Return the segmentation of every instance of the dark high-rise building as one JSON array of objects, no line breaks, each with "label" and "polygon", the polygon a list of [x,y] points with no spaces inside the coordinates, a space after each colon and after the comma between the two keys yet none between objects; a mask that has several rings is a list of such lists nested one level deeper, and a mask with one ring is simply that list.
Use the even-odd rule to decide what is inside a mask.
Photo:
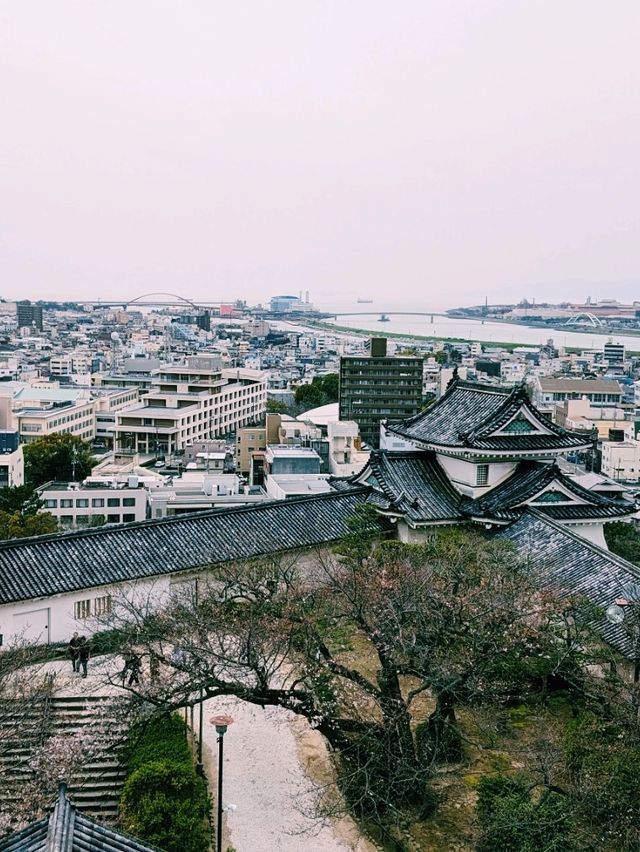
[{"label": "dark high-rise building", "polygon": [[418,357],[387,356],[386,338],[372,338],[370,355],[342,357],[340,362],[339,415],[341,420],[353,420],[358,423],[361,436],[371,447],[378,448],[380,441],[380,424],[382,420],[402,419],[418,413],[422,405],[423,359]]},{"label": "dark high-rise building", "polygon": [[40,331],[43,331],[43,310],[41,306],[31,304],[29,300],[17,302],[17,317],[18,327],[34,327]]}]

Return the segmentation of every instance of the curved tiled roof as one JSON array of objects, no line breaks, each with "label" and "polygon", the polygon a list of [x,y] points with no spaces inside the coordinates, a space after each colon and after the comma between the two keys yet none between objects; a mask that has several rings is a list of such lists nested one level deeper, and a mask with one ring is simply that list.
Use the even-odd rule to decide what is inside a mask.
[{"label": "curved tiled roof", "polygon": [[460,510],[461,495],[450,483],[433,453],[415,452],[390,454],[383,451],[372,451],[365,475],[361,478],[375,489],[369,500],[390,513],[405,516],[410,522],[439,522],[465,520]]},{"label": "curved tiled roof", "polygon": [[[456,380],[442,397],[429,409],[403,421],[387,422],[384,428],[405,438],[433,448],[469,448],[491,452],[555,452],[590,446],[591,440],[589,436],[569,432],[556,425],[532,406],[523,387],[517,386],[511,390],[484,384]],[[492,434],[503,428],[524,409],[544,427],[544,433],[533,434],[519,433],[500,435]]]},{"label": "curved tiled roof", "polygon": [[450,482],[432,450],[392,453],[380,450],[372,452],[369,463],[363,472],[351,480],[365,483],[374,489],[368,500],[383,512],[403,517],[411,524],[423,524],[478,520],[502,523],[512,521],[522,513],[526,503],[542,490],[557,484],[576,498],[575,502],[563,504],[551,503],[535,507],[556,520],[581,521],[626,517],[636,512],[635,505],[631,502],[613,500],[586,490],[561,472],[557,465],[528,461],[519,463],[512,474],[502,483],[480,497],[475,499],[461,494]]},{"label": "curved tiled roof", "polygon": [[488,517],[511,520],[518,516],[523,505],[541,491],[551,487],[555,483],[582,502],[576,502],[564,504],[542,504],[535,506],[538,510],[557,520],[579,520],[626,517],[635,513],[635,505],[629,501],[614,500],[584,489],[574,480],[564,475],[555,464],[542,464],[534,462],[521,462],[510,477],[481,497],[474,500],[467,498],[463,505],[464,510],[478,517]]},{"label": "curved tiled roof", "polygon": [[368,489],[353,487],[349,490],[318,496],[297,498],[235,509],[223,509],[166,519],[127,524],[117,527],[7,541],[0,543],[0,604],[179,572],[225,562],[255,558],[268,554],[321,545],[338,540],[350,532],[347,522],[368,496]]}]

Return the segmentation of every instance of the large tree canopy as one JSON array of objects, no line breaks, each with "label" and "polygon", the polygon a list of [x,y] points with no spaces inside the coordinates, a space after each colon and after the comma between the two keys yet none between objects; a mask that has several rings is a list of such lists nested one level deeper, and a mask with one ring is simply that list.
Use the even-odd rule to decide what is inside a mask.
[{"label": "large tree canopy", "polygon": [[[435,763],[457,747],[455,710],[457,706],[496,702],[566,664],[567,643],[558,641],[558,601],[538,590],[509,545],[484,539],[480,534],[451,529],[435,532],[424,545],[371,544],[365,517],[354,524],[354,531],[337,553],[302,571],[294,558],[218,567],[210,586],[200,582],[197,593],[177,595],[160,611],[122,599],[116,621],[127,641],[145,649],[159,674],[140,690],[162,710],[197,702],[200,689],[208,697],[230,694],[259,705],[276,704],[306,717],[326,738],[339,756],[343,792],[355,813],[379,821],[400,808],[423,812],[429,801],[428,780]],[[366,661],[356,664],[343,652],[345,635],[363,645]],[[416,709],[426,692],[432,697],[433,709],[427,721],[416,730]]]},{"label": "large tree canopy", "polygon": [[333,373],[320,377],[315,377],[310,384],[305,384],[301,385],[296,389],[295,396],[295,401],[297,405],[306,407],[307,409],[338,401],[339,395],[339,383],[338,374]]},{"label": "large tree canopy", "polygon": [[28,482],[36,486],[52,480],[64,482],[73,481],[80,481],[90,474],[92,469],[96,462],[87,443],[78,437],[67,433],[55,433],[38,439],[24,446],[25,470],[25,476]]},{"label": "large tree canopy", "polygon": [[54,532],[57,527],[55,519],[50,513],[38,512],[43,503],[34,487],[30,485],[24,486],[16,486],[0,489],[0,539],[9,539],[37,535]]}]

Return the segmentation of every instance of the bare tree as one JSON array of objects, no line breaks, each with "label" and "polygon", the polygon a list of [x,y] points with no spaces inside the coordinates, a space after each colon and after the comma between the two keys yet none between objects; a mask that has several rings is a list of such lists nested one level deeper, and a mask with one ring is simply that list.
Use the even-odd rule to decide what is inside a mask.
[{"label": "bare tree", "polygon": [[[194,594],[177,594],[156,611],[127,599],[120,601],[112,620],[127,642],[146,654],[156,677],[130,687],[161,709],[183,707],[214,696],[231,695],[258,705],[278,705],[304,717],[327,738],[337,755],[342,789],[351,808],[362,817],[388,818],[395,809],[422,811],[429,806],[428,780],[434,761],[458,756],[459,748],[454,716],[457,705],[496,702],[563,664],[568,650],[558,639],[559,600],[539,590],[510,546],[464,530],[445,529],[433,533],[424,545],[373,544],[364,517],[336,552],[304,567],[293,558],[220,566],[211,571],[211,580]],[[343,652],[337,637],[346,633],[364,643],[366,660],[353,664]],[[416,709],[424,692],[435,698],[435,709],[424,725]]]}]

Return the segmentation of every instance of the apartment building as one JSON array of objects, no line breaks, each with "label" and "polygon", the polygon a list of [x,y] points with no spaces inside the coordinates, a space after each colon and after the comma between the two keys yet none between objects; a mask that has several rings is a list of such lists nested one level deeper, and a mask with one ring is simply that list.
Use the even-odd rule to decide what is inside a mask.
[{"label": "apartment building", "polygon": [[19,442],[19,435],[16,431],[0,430],[0,488],[19,486],[24,484],[24,462],[23,449]]},{"label": "apartment building", "polygon": [[406,418],[417,414],[421,407],[423,388],[423,359],[418,357],[387,356],[387,343],[385,338],[374,338],[371,343],[371,354],[367,356],[345,356],[340,359],[339,419],[357,421],[362,439],[370,446],[377,448],[380,442],[380,425],[382,421]]},{"label": "apartment building", "polygon": [[208,356],[191,356],[180,364],[163,366],[152,374],[152,385],[139,404],[118,412],[114,429],[115,447],[147,455],[166,455],[183,450],[187,445],[205,441],[226,435],[250,423],[257,422],[264,416],[266,408],[266,375],[260,372],[248,370],[223,370],[219,358]]},{"label": "apartment building", "polygon": [[533,382],[533,403],[537,408],[546,413],[550,413],[556,404],[568,400],[586,398],[592,406],[605,406],[609,407],[620,404],[623,394],[622,388],[618,382],[610,379],[581,378],[557,378],[536,376]]},{"label": "apartment building", "polygon": [[138,397],[137,389],[119,389],[115,391],[104,391],[76,387],[62,388],[54,384],[29,384],[18,382],[0,383],[0,428],[17,431],[23,444],[54,433],[69,433],[87,441],[93,441],[98,433],[98,414],[102,417],[100,432],[105,438],[111,434],[115,411],[136,401]]},{"label": "apartment building", "polygon": [[49,371],[51,376],[55,377],[59,376],[82,375],[90,373],[93,359],[92,354],[88,351],[75,351],[67,353],[52,355],[49,361]]},{"label": "apartment building", "polygon": [[615,481],[636,482],[640,481],[640,441],[632,440],[603,442],[602,449],[601,472]]}]

